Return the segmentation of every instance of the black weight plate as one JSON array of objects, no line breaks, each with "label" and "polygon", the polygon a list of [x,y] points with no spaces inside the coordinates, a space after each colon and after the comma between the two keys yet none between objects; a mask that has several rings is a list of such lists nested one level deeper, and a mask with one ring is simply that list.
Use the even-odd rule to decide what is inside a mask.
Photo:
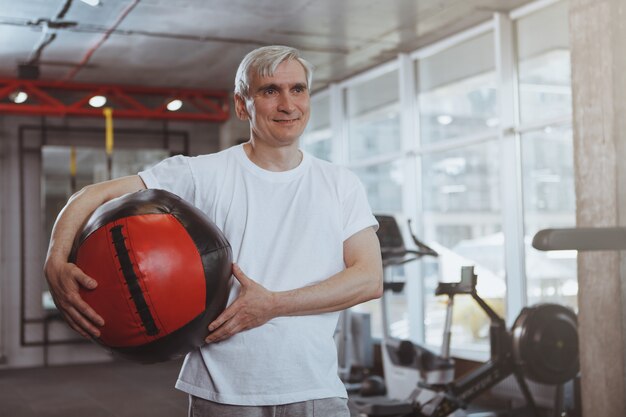
[{"label": "black weight plate", "polygon": [[542,304],[523,309],[512,327],[513,341],[513,355],[516,362],[522,369],[526,377],[536,382],[554,385],[563,383],[573,378],[579,372],[577,322],[575,313],[569,308],[555,304]]}]

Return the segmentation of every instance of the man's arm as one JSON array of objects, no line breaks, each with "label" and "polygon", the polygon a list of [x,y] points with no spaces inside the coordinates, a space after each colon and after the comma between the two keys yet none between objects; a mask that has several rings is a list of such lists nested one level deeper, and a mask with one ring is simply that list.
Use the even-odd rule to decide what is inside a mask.
[{"label": "man's arm", "polygon": [[86,275],[75,265],[67,261],[76,235],[90,214],[102,204],[114,198],[146,188],[143,182],[139,176],[135,175],[87,186],[72,196],[60,213],[53,228],[44,268],[44,272],[53,298],[56,305],[70,326],[84,337],[98,337],[100,333],[97,327],[104,325],[103,319],[87,304],[83,301],[79,294],[79,286],[93,290],[97,285],[96,281]]},{"label": "man's arm", "polygon": [[226,339],[241,331],[260,326],[275,317],[317,314],[342,310],[369,300],[381,297],[383,289],[382,276],[382,263],[378,238],[373,228],[367,228],[355,234],[344,242],[344,259],[346,269],[317,284],[293,290],[280,292],[271,292],[247,277],[237,265],[233,265],[233,273],[242,286],[238,297],[209,327],[210,334],[206,340],[208,342],[215,342]]}]

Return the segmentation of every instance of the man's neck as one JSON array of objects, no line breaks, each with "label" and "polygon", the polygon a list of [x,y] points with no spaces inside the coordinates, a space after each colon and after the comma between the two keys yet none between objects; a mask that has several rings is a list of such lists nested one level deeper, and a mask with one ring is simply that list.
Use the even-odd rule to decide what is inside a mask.
[{"label": "man's neck", "polygon": [[251,161],[259,167],[269,171],[279,172],[286,171],[296,168],[301,162],[303,158],[302,152],[298,148],[297,142],[291,145],[279,147],[274,147],[268,146],[257,141],[252,140],[243,145],[244,150]]}]

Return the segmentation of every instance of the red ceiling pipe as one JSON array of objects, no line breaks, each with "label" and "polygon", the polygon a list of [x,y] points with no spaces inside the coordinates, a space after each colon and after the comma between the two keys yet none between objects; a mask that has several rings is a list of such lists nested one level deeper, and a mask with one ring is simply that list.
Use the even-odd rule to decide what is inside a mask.
[{"label": "red ceiling pipe", "polygon": [[[109,85],[78,83],[59,81],[31,80],[0,78],[0,114],[4,113],[28,115],[69,116],[89,116],[101,118],[102,109],[90,107],[88,100],[95,95],[107,96],[107,106],[113,107],[116,118],[138,118],[198,121],[225,122],[229,117],[229,93],[222,90],[209,90],[118,85]],[[20,104],[14,103],[10,98],[10,94],[21,91],[29,94],[29,100]],[[180,111],[168,111],[165,104],[172,99],[180,99],[185,104]],[[68,99],[67,93],[72,93],[72,100]],[[150,104],[145,103],[145,98],[150,98]]]}]

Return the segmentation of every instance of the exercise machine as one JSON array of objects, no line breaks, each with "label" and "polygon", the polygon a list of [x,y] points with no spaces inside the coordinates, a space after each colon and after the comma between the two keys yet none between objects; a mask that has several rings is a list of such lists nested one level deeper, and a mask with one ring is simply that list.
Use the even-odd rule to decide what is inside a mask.
[{"label": "exercise machine", "polygon": [[[364,396],[381,395],[385,394],[394,399],[406,399],[413,392],[413,388],[421,379],[433,383],[445,383],[453,380],[454,362],[449,356],[449,346],[444,348],[440,356],[407,340],[396,339],[391,336],[389,331],[388,294],[403,292],[405,282],[393,282],[388,276],[391,269],[417,260],[424,256],[439,256],[434,250],[418,240],[414,234],[410,232],[416,249],[406,249],[400,228],[393,216],[375,215],[380,227],[377,233],[380,243],[384,274],[384,289],[381,304],[383,327],[383,344],[384,380],[376,375],[368,375],[368,371],[373,367],[372,338],[368,331],[369,321],[369,314],[345,310],[341,315],[335,337],[338,346],[339,360],[339,375],[349,391],[360,391]],[[450,318],[446,320],[448,331],[451,324],[451,302],[448,307]]]},{"label": "exercise machine", "polygon": [[[420,259],[425,256],[438,257],[437,252],[419,240],[412,232],[409,225],[409,232],[415,245],[415,249],[407,249],[399,226],[395,218],[391,216],[376,215],[379,224],[378,235],[380,243],[384,274],[383,295],[381,302],[381,308],[383,327],[383,339],[381,345],[384,376],[387,397],[399,400],[405,400],[414,394],[414,389],[420,381],[432,384],[445,384],[451,382],[454,377],[454,363],[449,354],[449,338],[452,320],[452,311],[454,292],[451,287],[447,292],[449,296],[446,312],[444,335],[444,342],[440,355],[408,340],[404,340],[392,337],[390,333],[390,324],[388,300],[390,293],[400,293],[404,288],[405,282],[395,282],[391,280],[389,274],[394,267],[401,266]],[[441,289],[445,293],[446,287]]]},{"label": "exercise machine", "polygon": [[[472,401],[509,376],[513,374],[526,401],[527,415],[540,416],[525,378],[542,384],[557,385],[554,414],[561,416],[563,384],[575,378],[579,372],[578,355],[578,338],[576,316],[571,309],[557,304],[540,304],[535,306],[524,308],[509,331],[504,321],[475,291],[477,279],[472,267],[463,267],[462,278],[458,285],[470,287],[472,297],[490,319],[490,360],[478,368],[464,376],[444,385],[434,385],[419,381],[409,401],[356,402],[361,413],[370,416],[445,417],[460,409],[465,409]],[[429,394],[429,399],[420,401],[425,393]]]},{"label": "exercise machine", "polygon": [[[457,294],[469,294],[490,319],[490,359],[475,370],[457,379],[441,383],[429,381],[428,376],[419,357],[426,357],[420,347],[414,344],[395,344],[391,338],[385,337],[382,348],[384,360],[386,351],[396,351],[397,357],[395,363],[391,352],[384,366],[391,361],[392,369],[409,368],[419,362],[422,366],[419,373],[424,376],[410,386],[411,394],[405,398],[379,397],[372,399],[357,397],[352,400],[361,414],[369,416],[443,417],[465,408],[475,399],[506,378],[513,375],[525,399],[527,415],[541,416],[525,379],[544,384],[557,386],[554,410],[554,415],[561,415],[564,384],[577,377],[579,371],[577,322],[575,313],[569,308],[555,304],[542,304],[524,308],[515,321],[511,329],[507,329],[505,321],[476,293],[477,276],[472,266],[462,268],[460,281],[456,283],[440,283],[436,293],[448,295],[450,300]],[[387,227],[379,229],[382,251],[390,241],[396,249],[389,248],[389,253],[396,252],[398,260],[386,265],[401,264],[403,259],[411,257],[418,259],[425,253],[407,253],[402,258],[398,239],[401,235],[394,219],[379,218],[379,223],[388,222]],[[445,361],[445,351],[450,349],[450,324],[447,317],[444,333],[443,354],[434,356]],[[396,235],[394,239],[381,234],[391,231]],[[451,302],[447,314],[451,318]],[[385,379],[390,374],[385,369]]]}]

